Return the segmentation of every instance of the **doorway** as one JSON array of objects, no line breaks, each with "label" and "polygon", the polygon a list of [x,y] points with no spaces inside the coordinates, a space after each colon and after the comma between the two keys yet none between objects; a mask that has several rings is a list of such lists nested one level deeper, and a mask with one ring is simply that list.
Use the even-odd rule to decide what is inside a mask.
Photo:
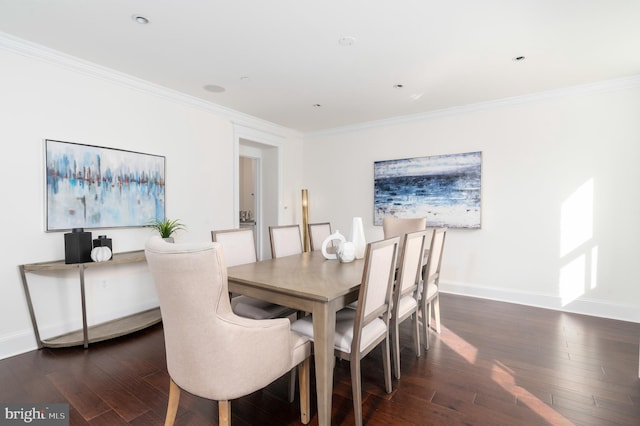
[{"label": "doorway", "polygon": [[[281,196],[280,183],[280,144],[267,137],[262,137],[254,132],[249,136],[238,136],[237,165],[236,217],[240,226],[253,226],[258,259],[266,259],[271,257],[268,226],[279,224],[279,208]],[[243,211],[246,219],[242,220]],[[246,220],[248,216],[252,219]]]}]

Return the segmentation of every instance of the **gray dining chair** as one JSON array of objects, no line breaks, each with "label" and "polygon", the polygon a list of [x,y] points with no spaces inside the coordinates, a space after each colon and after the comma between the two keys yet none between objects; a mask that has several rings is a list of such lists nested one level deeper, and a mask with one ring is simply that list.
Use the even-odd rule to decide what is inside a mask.
[{"label": "gray dining chair", "polygon": [[310,242],[310,247],[311,251],[320,250],[325,239],[331,235],[331,226],[329,222],[324,222],[320,223],[308,223],[308,231]]},{"label": "gray dining chair", "polygon": [[[257,260],[256,248],[253,229],[248,228],[241,228],[237,229],[228,229],[211,231],[212,241],[218,242],[222,245],[224,254],[225,262],[228,267],[256,262]],[[244,295],[235,295],[231,300],[231,305],[234,313],[241,316],[254,319],[266,319],[282,317],[287,317],[297,312],[293,309]]]},{"label": "gray dining chair", "polygon": [[429,350],[429,330],[432,326],[431,322],[432,316],[434,321],[433,327],[438,334],[441,332],[440,319],[439,288],[439,282],[445,239],[447,231],[446,227],[433,228],[430,246],[426,263],[423,269],[422,309],[422,319],[424,334],[425,348]]},{"label": "gray dining chair", "polygon": [[295,367],[299,367],[301,421],[308,424],[310,402],[309,383],[311,346],[309,338],[291,330],[289,321],[285,319],[255,320],[241,317],[233,313],[229,302],[227,276],[221,243],[171,244],[154,235],[145,245],[145,253],[160,303],[165,341],[167,368],[170,378],[169,394],[165,425],[173,425],[177,413],[181,389],[203,398],[218,401],[219,425],[231,425],[230,401],[250,394],[263,388]]},{"label": "gray dining chair", "polygon": [[393,304],[390,325],[394,372],[396,379],[400,379],[400,361],[399,324],[410,318],[412,322],[412,334],[416,356],[421,356],[420,333],[418,314],[421,308],[419,304],[423,265],[423,255],[425,243],[429,230],[405,233],[403,237],[403,252],[400,257],[402,260],[397,269],[396,280],[393,293]]},{"label": "gray dining chair", "polygon": [[[361,426],[363,422],[362,413],[361,360],[382,342],[382,348],[385,392],[392,393],[392,385],[389,334],[389,326],[391,302],[399,238],[393,238],[370,243],[366,247],[364,268],[358,298],[359,302],[356,309],[344,308],[336,313],[334,352],[336,357],[349,361],[350,365],[355,425]],[[307,316],[292,323],[292,330],[314,339],[312,316]]]}]

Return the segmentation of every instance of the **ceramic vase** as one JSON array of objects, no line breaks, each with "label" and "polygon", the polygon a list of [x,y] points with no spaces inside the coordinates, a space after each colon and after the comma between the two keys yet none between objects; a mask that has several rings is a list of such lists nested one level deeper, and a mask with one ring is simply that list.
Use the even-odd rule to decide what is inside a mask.
[{"label": "ceramic vase", "polygon": [[351,240],[355,247],[355,258],[360,259],[364,258],[366,246],[366,241],[363,226],[362,217],[354,217],[353,219]]}]

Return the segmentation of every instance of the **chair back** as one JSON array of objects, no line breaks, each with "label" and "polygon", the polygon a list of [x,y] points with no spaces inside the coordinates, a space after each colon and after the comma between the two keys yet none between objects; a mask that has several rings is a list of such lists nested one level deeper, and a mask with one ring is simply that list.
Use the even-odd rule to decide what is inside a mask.
[{"label": "chair back", "polygon": [[430,232],[424,229],[423,231],[411,232],[404,235],[403,240],[403,252],[401,256],[401,262],[399,266],[394,291],[394,316],[398,316],[397,312],[400,307],[400,300],[405,296],[413,293],[416,300],[417,300],[419,285],[422,278],[423,262],[423,256],[426,239]]},{"label": "chair back", "polygon": [[[182,244],[167,243],[158,236],[154,236],[146,242],[145,253],[160,303],[166,349],[167,369],[172,380],[181,388],[195,395],[216,400],[229,400],[245,395],[268,384],[291,368],[291,336],[287,319],[273,320],[269,323],[241,318],[232,312],[228,295],[227,272],[220,243],[215,242]],[[276,337],[273,333],[267,334],[267,326],[277,324],[284,330]],[[277,353],[269,362],[268,370],[258,361],[265,360],[269,351]],[[261,356],[256,356],[255,347],[261,348]]]},{"label": "chair back", "polygon": [[447,230],[444,226],[433,230],[427,262],[424,268],[423,276],[424,282],[424,291],[426,291],[429,285],[437,285],[439,281],[443,250]]},{"label": "chair back", "polygon": [[399,241],[399,237],[392,238],[370,243],[367,246],[365,254],[365,262],[358,300],[352,345],[352,353],[357,353],[366,349],[360,347],[362,331],[367,325],[377,320],[382,320],[388,331],[392,291],[393,287],[396,266],[397,252]]},{"label": "chair back", "polygon": [[[402,255],[403,241],[402,237],[407,233],[426,229],[426,224],[427,222],[425,217],[421,218],[398,218],[390,216],[385,216],[383,219],[383,231],[385,239],[397,236],[401,238],[399,248],[400,257]],[[401,263],[401,259],[398,259],[398,263]]]},{"label": "chair back", "polygon": [[249,228],[218,230],[211,231],[213,242],[218,242],[223,246],[225,264],[229,267],[243,264],[252,263],[257,261],[256,247],[255,243],[253,230]]},{"label": "chair back", "polygon": [[157,237],[153,237],[146,243],[145,254],[155,285],[160,303],[165,339],[168,372],[173,379],[182,388],[201,395],[193,379],[194,372],[206,370],[219,370],[214,376],[220,376],[228,366],[228,362],[212,363],[210,358],[221,352],[220,348],[232,345],[232,341],[225,342],[219,338],[225,336],[220,326],[219,315],[232,315],[228,294],[226,269],[222,255],[222,249],[220,243],[176,244],[168,243]]},{"label": "chair back", "polygon": [[308,223],[308,231],[310,239],[310,247],[311,251],[320,250],[325,239],[331,235],[331,226],[329,222],[323,223]]},{"label": "chair back", "polygon": [[271,250],[272,258],[276,258],[298,254],[303,252],[302,242],[299,225],[272,226],[269,227]]}]

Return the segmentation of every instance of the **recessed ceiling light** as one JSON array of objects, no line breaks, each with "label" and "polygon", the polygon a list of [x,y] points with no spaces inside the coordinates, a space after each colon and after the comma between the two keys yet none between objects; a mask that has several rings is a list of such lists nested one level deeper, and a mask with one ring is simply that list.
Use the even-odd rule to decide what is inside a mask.
[{"label": "recessed ceiling light", "polygon": [[144,25],[148,24],[150,22],[149,19],[143,16],[138,14],[134,14],[132,17],[132,18],[135,22],[139,24]]},{"label": "recessed ceiling light", "polygon": [[319,108],[323,105],[317,103],[312,105],[314,108]]},{"label": "recessed ceiling light", "polygon": [[203,86],[204,89],[210,92],[215,93],[220,93],[225,91],[226,89],[223,87],[217,85],[209,84],[211,85],[207,85]]},{"label": "recessed ceiling light", "polygon": [[525,60],[525,56],[517,56],[511,59],[516,62],[520,62]]},{"label": "recessed ceiling light", "polygon": [[403,84],[395,84],[393,87],[393,88],[398,89],[400,89],[404,87]]},{"label": "recessed ceiling light", "polygon": [[249,76],[243,75],[245,76],[241,76],[240,79],[242,81],[247,81],[249,80]]},{"label": "recessed ceiling light", "polygon": [[338,41],[338,44],[342,46],[351,46],[355,43],[356,39],[355,37],[349,36],[342,36],[344,37],[340,37]]}]

